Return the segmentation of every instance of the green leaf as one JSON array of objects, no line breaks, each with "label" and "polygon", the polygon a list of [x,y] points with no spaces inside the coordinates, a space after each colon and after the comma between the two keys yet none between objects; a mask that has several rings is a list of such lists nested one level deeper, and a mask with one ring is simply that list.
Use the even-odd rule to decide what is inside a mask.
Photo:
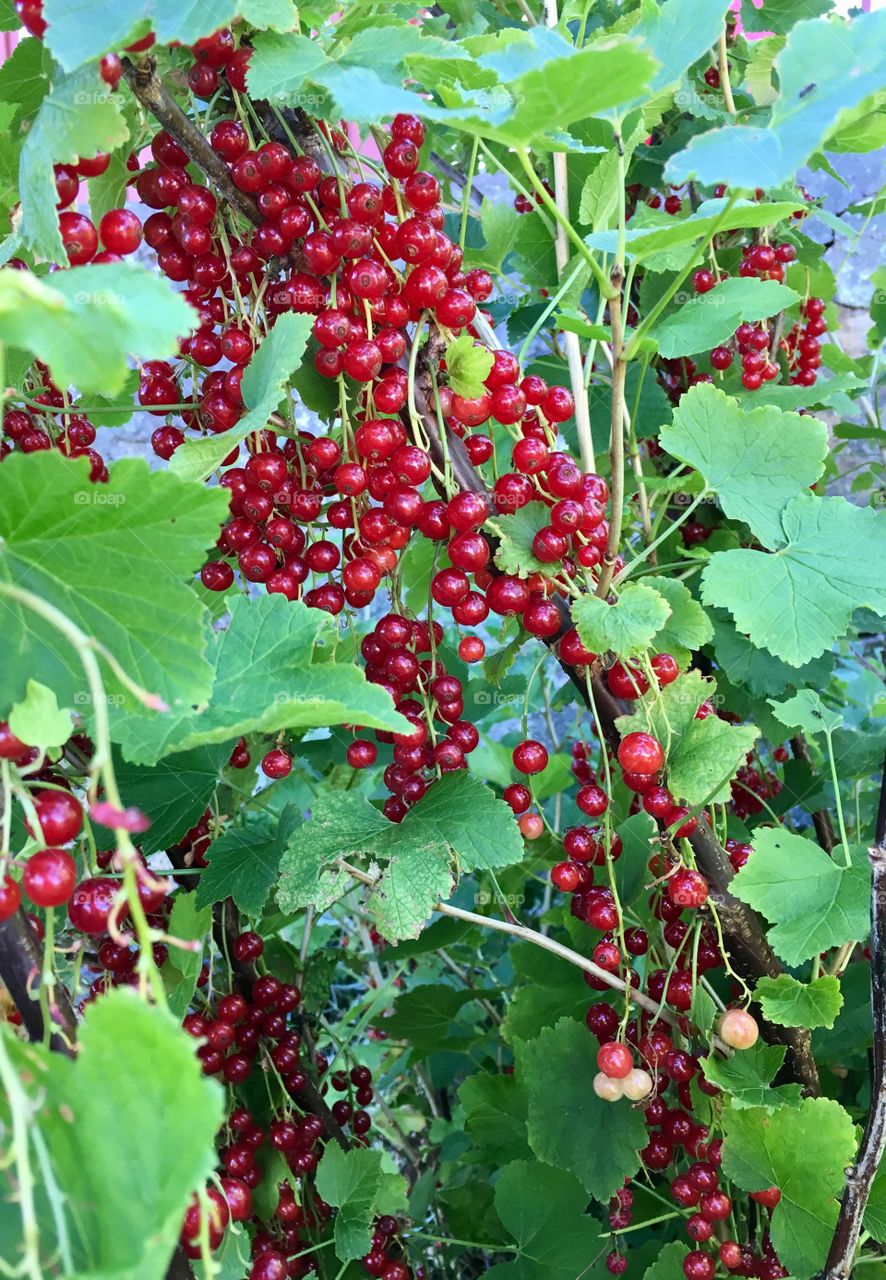
[{"label": "green leaf", "polygon": [[782,693],[790,685],[812,684],[821,687],[827,682],[833,667],[833,658],[828,654],[798,668],[789,666],[763,649],[756,648],[724,615],[714,619],[714,648],[717,662],[733,684],[744,684],[755,696]]},{"label": "green leaf", "polygon": [[708,293],[690,296],[678,310],[657,323],[648,336],[656,345],[661,356],[671,358],[696,354],[728,340],[740,323],[770,317],[800,301],[799,294],[776,281],[739,277],[731,277],[723,280]]},{"label": "green leaf", "polygon": [[772,924],[768,937],[775,952],[787,965],[797,965],[824,951],[852,940],[864,941],[869,930],[870,870],[864,853],[856,853],[849,869],[841,865],[842,846],[835,851],[833,859],[812,841],[779,828],[758,828],[754,834],[754,853],[729,886],[735,896],[764,915]]},{"label": "green leaf", "polygon": [[[340,1261],[349,1261],[360,1257],[369,1251],[372,1235],[371,1226],[374,1217],[379,1211],[379,1196],[390,1197],[391,1188],[385,1184],[393,1175],[384,1173],[382,1166],[383,1158],[381,1151],[364,1148],[353,1148],[345,1152],[337,1143],[329,1142],[315,1174],[317,1192],[325,1201],[338,1209],[334,1227],[335,1251]],[[398,1176],[398,1183],[402,1185],[404,1180]]]},{"label": "green leaf", "polygon": [[795,1107],[800,1104],[801,1090],[797,1084],[772,1089],[771,1083],[784,1061],[787,1049],[782,1045],[767,1045],[760,1041],[749,1049],[737,1051],[726,1059],[711,1055],[702,1059],[700,1064],[706,1079],[728,1095],[733,1109],[762,1108],[773,1110],[785,1106]]},{"label": "green leaf", "polygon": [[[139,808],[151,821],[151,827],[139,836],[139,845],[146,855],[169,847],[175,843],[195,824],[207,807],[218,785],[221,771],[230,754],[231,743],[201,747],[170,755],[151,767],[136,766],[124,760],[118,749],[114,750],[114,766],[117,780],[125,805]],[[114,835],[108,830],[106,847],[113,847]]]},{"label": "green leaf", "polygon": [[306,82],[314,82],[317,74],[333,64],[317,42],[301,35],[267,34],[255,38],[247,76],[248,89],[252,96],[274,102],[282,102],[301,90]]},{"label": "green leaf", "polygon": [[502,571],[525,579],[532,574],[550,572],[550,565],[542,562],[532,552],[533,539],[540,530],[550,525],[550,508],[540,501],[531,501],[512,514],[495,516],[485,523],[498,537],[499,543],[495,550],[495,562]]},{"label": "green leaf", "polygon": [[672,611],[664,625],[656,634],[652,642],[656,652],[668,652],[687,665],[692,651],[697,650],[710,641],[713,635],[713,626],[705,611],[683,583],[675,579],[656,576],[644,576],[642,584],[654,590],[667,601]]},{"label": "green leaf", "polygon": [[410,811],[398,829],[421,830],[428,837],[435,835],[450,847],[464,870],[482,870],[503,868],[521,861],[524,853],[522,838],[508,806],[494,795],[491,789],[463,770],[446,775],[434,784]]},{"label": "green leaf", "polygon": [[[630,258],[653,265],[657,255],[694,244],[716,232],[775,225],[788,218],[801,207],[797,202],[780,201],[768,203],[737,200],[730,205],[727,197],[705,200],[692,212],[683,217],[668,217],[662,225],[630,226],[626,229],[626,251]],[[615,252],[617,240],[613,231],[600,231],[595,228],[594,233],[586,237],[585,242],[589,247],[609,253]]]},{"label": "green leaf", "polygon": [[603,654],[610,650],[621,658],[642,652],[649,647],[655,635],[667,622],[671,613],[670,604],[659,592],[643,584],[628,582],[620,591],[616,602],[611,605],[595,596],[585,595],[572,605],[572,618],[583,644],[594,653]]},{"label": "green leaf", "polygon": [[[41,597],[114,654],[131,679],[175,709],[206,698],[211,684],[211,668],[205,657],[205,609],[188,581],[215,540],[228,506],[224,494],[189,485],[164,472],[151,471],[141,459],[125,459],[111,465],[108,484],[90,484],[88,459],[67,459],[55,451],[7,458],[0,473],[0,582],[13,583]],[[0,623],[7,647],[7,661],[0,676],[0,707],[21,699],[27,678],[32,677],[54,690],[59,700],[87,713],[92,697],[77,653],[55,627],[20,603],[0,597]],[[112,709],[133,708],[139,704],[106,665],[105,687]]]},{"label": "green leaf", "polygon": [[578,1277],[588,1278],[592,1259],[600,1253],[599,1224],[586,1212],[587,1197],[578,1179],[566,1172],[535,1161],[519,1160],[506,1165],[495,1181],[495,1208],[502,1225],[517,1243],[517,1258],[494,1266],[486,1274],[489,1280],[574,1280]]},{"label": "green leaf", "polygon": [[463,332],[447,345],[445,355],[449,385],[454,393],[465,398],[470,398],[482,395],[485,390],[483,385],[493,366],[493,353],[487,349],[476,344],[467,332]]},{"label": "green leaf", "polygon": [[184,950],[179,947],[171,947],[162,971],[172,1012],[179,1018],[184,1017],[193,998],[203,962],[204,950],[209,946],[209,938],[212,928],[212,914],[209,907],[198,910],[193,893],[179,892],[174,895],[169,924],[169,935],[177,939],[199,943],[195,950]]},{"label": "green leaf", "polygon": [[471,267],[481,268],[497,273],[501,271],[505,259],[514,246],[521,222],[521,215],[510,205],[485,198],[478,214],[485,241],[484,247],[480,249],[468,249],[465,256]]},{"label": "green leaf", "polygon": [[661,65],[652,80],[647,92],[651,95],[658,94],[678,81],[681,75],[708,52],[722,31],[729,0],[665,0],[660,6],[650,6],[630,33],[633,38],[641,40]]},{"label": "green leaf", "polygon": [[13,706],[8,716],[9,727],[13,734],[29,746],[39,747],[44,750],[62,747],[71,735],[73,728],[70,709],[59,709],[55,693],[38,681],[28,680],[24,699]]},{"label": "green leaf", "polygon": [[233,428],[221,434],[187,442],[176,451],[170,463],[170,469],[186,478],[200,480],[207,478],[220,464],[230,451],[250,434],[266,427],[270,414],[276,410],[286,391],[289,380],[300,367],[313,322],[310,315],[287,312],[279,316],[270,332],[264,339],[245,370],[241,386],[242,397],[248,411]]},{"label": "green leaf", "polygon": [[824,1264],[837,1216],[837,1199],[844,1186],[845,1170],[854,1156],[856,1141],[854,1127],[849,1115],[833,1100],[821,1098],[805,1098],[797,1109],[782,1109],[771,1114],[754,1109],[724,1113],[723,1174],[749,1192],[775,1185],[783,1195],[771,1218],[771,1241],[784,1267],[797,1280],[809,1280]]},{"label": "green leaf", "polygon": [[[44,15],[48,23],[46,44],[65,69],[70,70],[107,52],[125,46],[148,17],[159,44],[179,43],[189,45],[229,24],[242,7],[233,0],[187,0],[184,4],[166,0],[153,0],[149,12],[140,0],[45,0]],[[251,10],[256,13],[267,7],[266,0],[252,0]]]},{"label": "green leaf", "polygon": [[57,385],[114,395],[125,386],[128,371],[127,356],[161,360],[176,353],[179,339],[195,328],[196,313],[163,277],[132,264],[124,262],[94,266],[90,265],[40,278],[11,268],[0,271],[0,339],[25,348],[47,362]]},{"label": "green leaf", "polygon": [[[135,993],[121,988],[94,1003],[81,1027],[76,1061],[54,1054],[43,1057],[44,1069],[37,1080],[42,1096],[37,1122],[44,1135],[65,1205],[78,1224],[77,1245],[83,1271],[104,1276],[125,1275],[131,1280],[154,1280],[165,1273],[191,1193],[213,1173],[216,1163],[214,1137],[223,1117],[223,1091],[203,1075],[193,1044],[171,1013],[141,1001]],[[138,1161],[120,1161],[120,1149],[139,1150]]]},{"label": "green leaf", "polygon": [[319,797],[310,820],[295,831],[282,860],[278,899],[284,912],[313,904],[320,911],[339,895],[347,879],[335,865],[340,857],[350,862],[353,854],[366,853],[389,864],[369,894],[368,908],[375,913],[381,930],[390,940],[416,936],[440,899],[448,896],[453,884],[452,858],[462,870],[487,869],[511,865],[523,859],[522,839],[508,807],[479,781],[461,771],[444,776],[425,793],[400,824],[390,823],[361,796],[343,793]]},{"label": "green leaf", "polygon": [[817,692],[810,689],[803,689],[785,702],[768,699],[768,703],[776,717],[787,727],[793,730],[798,727],[811,736],[824,731],[828,736],[844,724],[843,716],[827,707]]},{"label": "green leaf", "polygon": [[870,1233],[877,1242],[882,1241],[886,1234],[886,1171],[879,1171],[874,1180],[869,1199],[864,1211],[863,1224],[864,1230]]},{"label": "green leaf", "polygon": [[661,1248],[656,1261],[646,1269],[642,1280],[678,1280],[685,1275],[683,1268],[683,1261],[689,1251],[687,1246],[675,1240]]},{"label": "green leaf", "polygon": [[44,42],[38,39],[26,40],[20,41],[0,68],[0,101],[12,104],[18,108],[15,115],[27,120],[34,115],[50,87],[51,69],[51,59]]},{"label": "green leaf", "polygon": [[199,909],[230,897],[243,913],[253,919],[260,917],[277,877],[284,850],[292,833],[300,823],[300,815],[295,805],[286,805],[278,820],[270,820],[263,814],[241,827],[232,827],[210,845],[206,853],[207,868],[200,875],[196,891],[196,904]]},{"label": "green leaf", "polygon": [[465,1112],[465,1128],[476,1151],[477,1159],[498,1169],[512,1160],[531,1157],[526,1135],[528,1107],[525,1091],[513,1075],[479,1072],[465,1080],[458,1091],[459,1100]]},{"label": "green leaf", "polygon": [[531,1147],[540,1159],[576,1175],[587,1193],[604,1204],[640,1166],[639,1151],[647,1142],[642,1114],[626,1102],[615,1104],[600,1100],[590,1086],[596,1071],[596,1042],[581,1024],[566,1017],[531,1041],[515,1043],[517,1077],[526,1088],[529,1102],[527,1133]]},{"label": "green leaf", "polygon": [[725,182],[740,189],[771,188],[789,181],[839,124],[842,116],[880,90],[886,80],[886,11],[855,15],[852,21],[823,22],[818,19],[800,22],[791,29],[785,47],[775,60],[780,92],[772,106],[768,127],[732,125],[693,137],[687,148],[671,157],[665,168],[665,181],[682,184],[693,177],[703,185]]},{"label": "green leaf", "polygon": [[22,215],[20,229],[24,244],[45,259],[61,264],[67,261],[59,230],[53,164],[62,163],[74,164],[81,157],[91,157],[102,151],[109,151],[128,139],[128,129],[123,114],[122,95],[113,94],[99,76],[97,65],[90,65],[58,81],[42,102],[22,146],[19,179]]},{"label": "green leaf", "polygon": [[701,703],[715,694],[715,685],[693,669],[677,681],[638,700],[632,714],[620,717],[616,723],[622,735],[634,731],[649,731],[663,743],[667,759],[668,784],[674,795],[694,805],[721,798],[729,791],[727,785],[760,733],[754,725],[733,726],[713,715],[697,720],[696,713]]},{"label": "green leaf", "polygon": [[[507,1006],[503,1028],[504,1037],[510,1043],[520,1040],[531,1040],[542,1028],[555,1025],[563,1016],[583,1020],[587,1007],[587,987],[580,969],[565,962],[558,965],[551,964],[548,957],[541,949],[530,943],[516,942],[509,950],[509,958],[520,981],[513,992]],[[649,851],[647,846],[644,868],[648,862]],[[621,858],[615,866],[621,868]]]},{"label": "green leaf", "polygon": [[744,30],[750,32],[772,32],[779,35],[784,35],[799,21],[832,12],[834,8],[834,0],[766,0],[766,12],[757,9],[749,2],[742,5],[741,21]]},{"label": "green leaf", "polygon": [[789,975],[784,973],[775,978],[758,978],[754,996],[759,1000],[765,1019],[783,1026],[815,1028],[820,1027],[831,1029],[844,1003],[839,981],[835,976],[825,975],[805,984]]},{"label": "green leaf", "polygon": [[480,999],[486,992],[473,989],[460,989],[441,983],[422,983],[396,998],[393,1013],[378,1015],[374,1022],[383,1027],[390,1037],[407,1041],[419,1056],[463,1048],[470,1035],[467,1025],[456,1021],[464,1007]]},{"label": "green leaf", "polygon": [[438,902],[446,900],[453,891],[454,877],[449,856],[433,842],[429,842],[424,851],[410,849],[407,856],[395,856],[390,860],[372,894],[370,906],[377,931],[386,939],[416,938]]},{"label": "green leaf", "polygon": [[886,585],[880,570],[886,550],[886,520],[869,508],[857,508],[842,498],[819,498],[805,494],[796,496],[781,515],[784,547],[771,555],[751,550],[738,549],[714,553],[702,574],[702,600],[729,609],[737,627],[756,645],[797,668],[829,650],[846,629],[854,609],[865,606],[882,615],[886,612]]},{"label": "green leaf", "polygon": [[214,674],[210,691],[172,715],[147,713],[128,717],[114,729],[126,757],[136,763],[151,763],[164,756],[203,745],[228,742],[252,732],[275,733],[282,729],[318,727],[352,722],[402,733],[405,721],[395,710],[389,694],[366,680],[363,671],[347,658],[338,658],[326,647],[334,634],[334,623],[329,616],[273,593],[251,600],[240,595],[232,600],[228,628],[210,634],[207,656]]},{"label": "green leaf", "polygon": [[701,472],[707,488],[716,492],[726,516],[745,521],[766,546],[774,547],[784,540],[781,516],[788,502],[815,482],[821,475],[828,452],[828,431],[824,421],[791,413],[766,405],[747,411],[737,401],[710,384],[698,384],[682,397],[670,425],[661,430],[661,443],[668,452]]},{"label": "green leaf", "polygon": [[239,0],[236,11],[251,25],[261,30],[272,30],[280,32],[291,32],[298,28],[298,12],[292,0]]}]

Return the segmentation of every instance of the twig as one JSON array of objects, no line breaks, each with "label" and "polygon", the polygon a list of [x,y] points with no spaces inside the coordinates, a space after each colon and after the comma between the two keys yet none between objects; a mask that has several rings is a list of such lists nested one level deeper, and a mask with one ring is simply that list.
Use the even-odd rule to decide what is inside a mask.
[{"label": "twig", "polygon": [[[584,384],[582,355],[578,334],[568,330],[564,336],[567,364],[575,407],[575,417],[581,464],[584,472],[593,473],[596,468],[587,391]],[[558,275],[561,281],[569,261],[569,250],[566,228],[569,224],[568,168],[566,152],[557,151],[552,154],[555,201],[561,216],[556,224],[555,253]],[[550,28],[556,28],[558,21],[558,0],[544,0],[545,23]]]},{"label": "twig", "polygon": [[466,175],[436,152],[431,152],[430,159],[432,165],[446,176],[450,182],[460,187],[462,191],[468,193],[468,197],[478,208],[482,206],[483,198]]},{"label": "twig", "polygon": [[596,595],[605,600],[608,594],[620,545],[624,510],[624,426],[625,388],[627,364],[624,358],[624,335],[622,302],[623,270],[617,262],[612,271],[611,280],[615,295],[610,299],[609,308],[612,333],[612,365],[610,444],[610,513],[607,546],[604,553]]},{"label": "twig", "polygon": [[821,1280],[849,1280],[860,1238],[864,1213],[876,1173],[886,1150],[886,760],[884,760],[874,844],[868,851],[872,868],[870,953],[871,957],[871,1000],[874,1029],[871,1080],[871,1105],[856,1161],[848,1171],[838,1219]]},{"label": "twig", "polygon": [[149,56],[137,65],[127,58],[123,59],[124,75],[134,95],[141,104],[164,128],[188,155],[189,159],[201,170],[208,181],[213,184],[228,203],[254,225],[259,225],[263,220],[257,205],[251,196],[236,187],[226,166],[203,135],[170,95],[157,76],[155,59]]},{"label": "twig", "polygon": [[[812,818],[818,842],[825,852],[831,854],[837,843],[837,840],[829,814],[824,810],[812,812]],[[791,749],[795,758],[811,765],[811,757],[805,737],[802,733],[797,733],[791,740]]]},{"label": "twig", "polygon": [[[45,1041],[46,1031],[40,1000],[40,978],[43,962],[37,937],[23,909],[19,910],[0,924],[0,976],[21,1017],[30,1040],[38,1043]],[[53,989],[53,1001],[49,1016],[58,1029],[52,1032],[49,1041],[50,1048],[68,1057],[74,1057],[76,1042],[76,1019],[67,988],[59,982]]]},{"label": "twig", "polygon": [[[515,921],[502,920],[457,908],[445,903],[437,903],[433,909],[438,913],[477,926],[508,934],[546,950],[590,974],[623,995],[627,994],[629,999],[658,1020],[679,1028],[680,1017],[588,958],[547,936]],[[338,865],[358,882],[371,887],[377,883],[377,878],[340,859]],[[729,1053],[728,1047],[715,1036],[712,1043],[718,1050]]]},{"label": "twig", "polygon": [[729,75],[728,57],[725,27],[720,36],[718,42],[718,64],[721,88],[723,93],[725,109],[731,115],[737,114]]}]

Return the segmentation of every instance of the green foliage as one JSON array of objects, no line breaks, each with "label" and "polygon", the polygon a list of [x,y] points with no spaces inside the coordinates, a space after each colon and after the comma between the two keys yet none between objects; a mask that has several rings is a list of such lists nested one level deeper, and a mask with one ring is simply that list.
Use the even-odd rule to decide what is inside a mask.
[{"label": "green foliage", "polygon": [[751,1108],[765,1108],[771,1111],[785,1106],[798,1107],[801,1101],[801,1088],[795,1084],[771,1087],[771,1083],[784,1061],[786,1050],[782,1045],[767,1045],[759,1041],[751,1048],[735,1052],[729,1057],[710,1056],[702,1060],[702,1069],[707,1080],[729,1095],[730,1106],[736,1110]]},{"label": "green foliage", "polygon": [[776,952],[788,965],[795,965],[829,948],[853,940],[863,941],[867,936],[869,925],[870,869],[864,851],[852,850],[852,864],[848,867],[841,865],[839,850],[833,859],[810,840],[781,829],[766,828],[756,832],[753,855],[732,882],[732,893],[764,915],[773,924],[767,937]]},{"label": "green foliage", "polygon": [[730,278],[720,282],[715,288],[706,293],[689,296],[676,311],[653,328],[649,336],[663,357],[691,356],[728,340],[741,322],[758,320],[775,314],[799,301],[799,295],[780,283],[749,278]]},{"label": "green foliage", "polygon": [[[886,546],[886,524],[873,510],[857,508],[841,498],[819,498],[803,494],[792,499],[782,513],[780,543],[784,544],[772,555],[746,549],[716,552],[702,574],[702,600],[729,610],[737,626],[759,648],[765,649],[791,666],[800,667],[825,653],[846,629],[854,609],[865,605],[880,614],[886,613],[886,591],[876,567]],[[840,568],[834,572],[835,554]]]},{"label": "green foliage", "polygon": [[475,344],[467,333],[463,333],[447,345],[445,356],[449,384],[455,394],[468,398],[481,395],[484,391],[483,383],[492,368],[493,358],[491,352]]},{"label": "green foliage", "polygon": [[838,1212],[836,1200],[843,1184],[844,1170],[854,1155],[856,1138],[851,1119],[839,1104],[827,1098],[804,1098],[798,1108],[786,1108],[770,1113],[753,1109],[724,1113],[723,1171],[744,1190],[753,1191],[775,1185],[782,1191],[781,1203],[772,1211],[771,1230],[773,1244],[788,1271],[799,1280],[808,1280],[822,1267]]},{"label": "green foliage", "polygon": [[385,692],[367,682],[361,669],[329,647],[334,628],[329,616],[278,595],[266,595],[252,602],[241,596],[232,601],[227,628],[210,633],[205,655],[212,675],[201,707],[128,717],[117,726],[116,735],[128,760],[144,764],[204,745],[231,742],[246,733],[310,728],[360,720],[365,726],[403,731],[405,724]]},{"label": "green foliage", "polygon": [[599,1251],[597,1223],[585,1213],[587,1196],[580,1182],[571,1174],[538,1162],[517,1160],[503,1169],[495,1184],[495,1206],[501,1222],[516,1243],[517,1256],[513,1261],[496,1264],[487,1274],[494,1280],[574,1280],[575,1275],[588,1274],[588,1260]]},{"label": "green foliage", "polygon": [[809,983],[803,983],[788,974],[781,974],[776,978],[760,978],[756,984],[755,993],[760,1002],[763,1013],[767,1020],[784,1026],[816,1028],[823,1027],[832,1028],[843,1004],[839,981],[836,977],[828,975],[817,978]]},{"label": "green foliage", "polygon": [[[516,1072],[528,1095],[527,1133],[530,1145],[539,1159],[576,1176],[588,1195],[605,1203],[639,1167],[639,1151],[647,1141],[642,1114],[624,1101],[616,1105],[600,1099],[589,1085],[595,1073],[596,1042],[582,1025],[566,1017],[530,1041],[515,1042]],[[595,1142],[587,1142],[588,1133],[595,1134]]]},{"label": "green foliage", "polygon": [[508,807],[480,782],[463,773],[447,774],[416,803],[400,824],[390,824],[364,797],[346,793],[321,797],[313,809],[311,819],[295,832],[282,859],[278,899],[285,912],[312,905],[320,911],[342,893],[349,877],[338,868],[341,860],[350,863],[354,853],[367,853],[386,861],[385,869],[371,888],[367,904],[382,932],[391,940],[416,936],[437,902],[448,897],[454,882],[453,861],[463,871],[506,867],[522,860],[522,840]]},{"label": "green foliage", "polygon": [[126,385],[127,357],[163,358],[176,353],[178,340],[194,327],[196,319],[193,309],[157,275],[123,262],[79,268],[40,279],[25,272],[9,269],[0,271],[0,338],[46,359],[54,377],[62,386],[74,382],[82,391],[101,391],[112,396]]},{"label": "green foliage", "polygon": [[377,1214],[401,1212],[405,1205],[405,1182],[399,1175],[384,1171],[382,1152],[357,1148],[346,1151],[332,1141],[326,1148],[316,1174],[317,1193],[328,1203],[340,1209],[335,1221],[335,1252],[340,1261],[347,1261],[358,1258],[370,1250],[372,1220]]},{"label": "green foliage", "polygon": [[28,680],[24,698],[11,708],[8,719],[9,728],[22,742],[45,749],[62,747],[71,735],[72,723],[70,709],[59,709],[55,694],[52,690],[34,680]]},{"label": "green foliage", "polygon": [[[222,1118],[222,1090],[203,1076],[188,1037],[168,1012],[149,1006],[129,991],[119,990],[98,1002],[81,1028],[79,1054],[74,1061],[36,1047],[15,1046],[15,1054],[34,1101],[36,1126],[44,1142],[65,1210],[78,1225],[72,1239],[78,1274],[129,1275],[134,1280],[153,1280],[166,1269],[191,1192],[210,1174],[216,1161],[212,1141]],[[120,1160],[121,1145],[141,1151],[138,1161]],[[108,1125],[109,1108],[115,1119]]]},{"label": "green foliage", "polygon": [[641,652],[651,644],[654,637],[670,618],[671,610],[668,601],[656,590],[641,583],[628,583],[619,593],[617,600],[611,605],[597,597],[589,595],[582,596],[573,606],[573,620],[584,646],[593,652],[601,654],[611,651],[620,657],[627,657]]},{"label": "green foliage", "polygon": [[[185,713],[177,709],[208,696],[212,670],[205,656],[205,609],[187,581],[216,537],[226,505],[224,497],[147,468],[141,460],[125,459],[113,465],[108,485],[91,486],[87,460],[68,460],[54,452],[33,457],[17,454],[4,463],[0,477],[0,582],[11,583],[42,597],[125,664],[129,676],[172,708],[170,719]],[[53,625],[23,604],[0,593],[0,617],[7,642],[19,657],[0,677],[0,701],[9,706],[23,697],[26,673],[54,690],[60,702],[89,714],[92,695],[77,654]],[[112,669],[105,668],[105,686],[114,706],[134,707],[134,699]]]},{"label": "green foliage", "polygon": [[765,405],[746,412],[738,402],[711,385],[696,385],[681,400],[671,425],[661,432],[662,445],[673,455],[700,472],[708,489],[715,491],[726,516],[745,521],[765,545],[775,548],[785,539],[780,519],[788,502],[820,478],[829,447],[825,423]]},{"label": "green foliage", "polygon": [[238,908],[247,916],[255,918],[260,916],[277,877],[283,853],[300,820],[297,809],[292,805],[286,805],[278,820],[268,820],[263,814],[240,828],[230,828],[212,844],[206,854],[207,868],[201,875],[195,895],[197,908],[210,905],[230,897]]}]

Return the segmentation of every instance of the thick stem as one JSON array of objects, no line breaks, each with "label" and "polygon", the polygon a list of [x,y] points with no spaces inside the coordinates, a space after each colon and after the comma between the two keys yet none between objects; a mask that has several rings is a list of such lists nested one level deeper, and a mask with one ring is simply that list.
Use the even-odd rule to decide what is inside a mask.
[{"label": "thick stem", "polygon": [[[14,915],[0,923],[0,976],[21,1017],[30,1040],[38,1043],[45,1040],[46,1030],[40,1002],[41,977],[43,959],[36,935],[23,909],[19,909]],[[50,1020],[58,1029],[51,1032],[49,1040],[50,1049],[70,1057],[76,1056],[76,1019],[67,989],[62,983],[55,983],[52,991],[53,1005],[50,1011]]]},{"label": "thick stem", "polygon": [[838,1219],[821,1280],[849,1280],[860,1238],[864,1214],[876,1173],[886,1151],[886,759],[884,761],[874,845],[868,851],[872,869],[870,954],[871,958],[871,998],[874,1033],[871,1078],[871,1105],[856,1161],[848,1171]]},{"label": "thick stem", "polygon": [[205,137],[169,94],[156,74],[156,61],[148,55],[139,65],[127,58],[123,59],[124,75],[134,95],[144,108],[156,119],[181,147],[228,203],[254,225],[259,225],[263,220],[257,205],[251,196],[236,187],[225,164],[212,148]]},{"label": "thick stem", "polygon": [[612,360],[610,443],[610,514],[607,546],[604,553],[596,595],[604,600],[608,595],[620,546],[624,508],[624,459],[625,455],[624,428],[625,390],[627,366],[624,356],[624,337],[622,291],[624,277],[622,269],[617,263],[612,272],[611,280],[615,295],[610,300],[609,306],[612,335]]},{"label": "thick stem", "polygon": [[718,65],[721,87],[724,97],[725,110],[732,115],[736,114],[736,109],[729,74],[728,54],[727,49],[726,34],[725,29],[721,32],[718,42]]},{"label": "thick stem", "polygon": [[[838,842],[833,827],[830,816],[826,810],[821,810],[811,813],[818,843],[830,855]],[[795,758],[803,761],[811,766],[811,756],[804,734],[798,733],[791,740],[791,749]]]},{"label": "thick stem", "polygon": [[[575,332],[567,331],[564,336],[567,364],[575,407],[576,426],[582,470],[587,473],[594,473],[596,466],[591,428],[588,396],[584,384],[583,365],[579,337]],[[556,206],[560,214],[557,224],[555,243],[555,253],[559,279],[561,283],[569,261],[569,247],[566,229],[569,225],[568,166],[566,152],[554,152],[552,157]],[[558,0],[545,0],[545,20],[548,27],[555,28],[558,22]]]}]

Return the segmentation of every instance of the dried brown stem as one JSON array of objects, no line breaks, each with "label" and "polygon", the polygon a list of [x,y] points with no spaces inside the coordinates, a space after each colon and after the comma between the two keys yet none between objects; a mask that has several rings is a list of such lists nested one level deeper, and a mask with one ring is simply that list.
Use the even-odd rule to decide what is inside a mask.
[{"label": "dried brown stem", "polygon": [[148,56],[136,65],[129,58],[123,59],[125,77],[134,95],[145,109],[158,121],[229,204],[254,225],[259,225],[263,220],[257,205],[251,196],[236,187],[225,164],[212,148],[205,137],[168,92],[156,74],[156,63],[154,57]]},{"label": "dried brown stem", "polygon": [[[819,845],[830,855],[838,842],[828,811],[823,810],[812,812],[812,819]],[[791,740],[791,749],[795,758],[803,761],[811,766],[811,757],[806,739],[802,733],[798,733]]]}]

